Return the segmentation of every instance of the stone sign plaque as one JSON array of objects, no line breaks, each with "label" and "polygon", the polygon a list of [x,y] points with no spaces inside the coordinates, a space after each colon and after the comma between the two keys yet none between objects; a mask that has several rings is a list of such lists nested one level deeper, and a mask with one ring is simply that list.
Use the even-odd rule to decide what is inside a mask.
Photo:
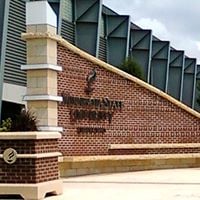
[{"label": "stone sign plaque", "polygon": [[16,150],[12,148],[10,148],[6,149],[3,153],[3,157],[4,161],[8,164],[14,164],[16,162],[17,158],[17,154]]}]

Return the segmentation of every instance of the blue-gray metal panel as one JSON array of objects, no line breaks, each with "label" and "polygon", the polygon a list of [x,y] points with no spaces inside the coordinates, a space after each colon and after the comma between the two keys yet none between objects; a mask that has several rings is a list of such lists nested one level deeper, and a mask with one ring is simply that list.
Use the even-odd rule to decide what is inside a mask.
[{"label": "blue-gray metal panel", "polygon": [[150,70],[150,83],[156,87],[164,91],[166,91],[167,90],[168,80],[169,65],[170,47],[170,43],[167,41],[153,41],[152,44],[152,58]]},{"label": "blue-gray metal panel", "polygon": [[105,16],[103,15],[101,15],[101,19],[100,30],[100,35],[99,33],[100,37],[105,37]]},{"label": "blue-gray metal panel", "polygon": [[106,33],[106,29],[105,16],[103,13],[101,16],[101,21],[99,35],[100,39],[99,37],[100,41],[99,39],[99,45],[98,58],[106,62],[107,62],[107,40],[105,39]]},{"label": "blue-gray metal panel", "polygon": [[104,5],[102,7],[102,13],[106,15],[118,15],[118,13],[117,13],[111,9],[107,7]]},{"label": "blue-gray metal panel", "polygon": [[170,56],[169,73],[168,90],[168,94],[179,100],[181,100],[182,88],[183,80],[184,62],[184,51],[171,50],[170,52]]},{"label": "blue-gray metal panel", "polygon": [[58,19],[59,13],[60,11],[59,10],[60,8],[59,3],[53,2],[49,2],[48,0],[49,4],[55,13]]},{"label": "blue-gray metal panel", "polygon": [[75,33],[76,37],[75,44],[80,48],[95,56],[98,56],[99,38],[100,23],[101,17],[100,19],[101,13],[101,8],[102,4],[101,0],[89,0],[85,1],[79,0],[75,0],[75,20],[76,24],[75,29],[76,29]]},{"label": "blue-gray metal panel", "polygon": [[59,34],[66,40],[73,44],[75,44],[75,30],[74,15],[74,5],[73,0],[60,0],[59,12],[61,12],[58,15],[58,34]]},{"label": "blue-gray metal panel", "polygon": [[125,50],[127,46],[126,47],[126,43],[125,43],[123,38],[111,38],[113,39],[109,39],[108,44],[108,50],[107,55],[108,63],[109,63],[114,66],[120,67],[120,66],[126,58]]},{"label": "blue-gray metal panel", "polygon": [[61,1],[59,0],[48,0],[49,3],[59,3]]},{"label": "blue-gray metal panel", "polygon": [[130,40],[130,54],[136,61],[141,67],[143,72],[144,80],[146,81],[148,80],[148,76],[150,69],[151,50],[152,36],[152,32],[151,30],[147,30],[131,29]]},{"label": "blue-gray metal panel", "polygon": [[184,73],[195,73],[196,58],[192,58],[186,57],[185,60]]},{"label": "blue-gray metal panel", "polygon": [[61,28],[61,36],[66,40],[73,44],[75,44],[75,25],[73,23],[66,20],[62,19]]},{"label": "blue-gray metal panel", "polygon": [[193,108],[194,108],[195,96],[196,78],[196,67],[197,69],[196,63],[196,59],[186,57],[188,58],[185,58],[184,74],[183,85],[183,97],[182,101],[187,105]]},{"label": "blue-gray metal panel", "polygon": [[160,39],[155,36],[153,36],[152,39],[154,41],[162,41]]},{"label": "blue-gray metal panel", "polygon": [[25,2],[17,0],[12,0],[9,5],[8,22],[7,31],[6,52],[5,58],[4,77],[4,81],[9,83],[21,85],[26,85],[26,74],[25,72],[21,70],[20,66],[26,63],[26,46],[25,42],[21,40],[21,33],[26,32],[25,19]]},{"label": "blue-gray metal panel", "polygon": [[200,79],[200,65],[197,65],[197,71],[196,78],[199,79]]},{"label": "blue-gray metal panel", "polygon": [[9,5],[10,0],[5,1],[3,0],[1,6],[1,12],[2,10],[1,17],[1,25],[2,23],[1,30],[1,40],[0,47],[1,45],[0,58],[0,120],[1,122],[2,106],[2,101],[3,89],[4,75],[5,57],[6,42],[7,34],[8,15]]},{"label": "blue-gray metal panel", "polygon": [[99,59],[100,59],[105,62],[107,62],[107,42],[105,38],[104,37],[100,37],[99,52],[99,57],[98,55]]},{"label": "blue-gray metal panel", "polygon": [[[5,4],[5,0],[1,0],[0,7],[0,52],[1,52],[2,44],[2,39],[3,29],[4,15]],[[1,59],[1,53],[0,54],[0,61]]]},{"label": "blue-gray metal panel", "polygon": [[[196,92],[195,97],[195,105],[194,109],[199,112],[200,112],[200,106],[197,102],[197,97],[199,100],[200,96],[200,92],[199,89],[196,88]],[[200,79],[197,79],[196,82],[196,86],[197,88],[197,85],[200,85]]]},{"label": "blue-gray metal panel", "polygon": [[111,15],[106,15],[106,27],[107,47],[107,57],[108,63],[109,63],[115,66],[120,66],[126,58],[128,55],[129,40],[130,24],[130,17],[128,16],[121,16],[115,15],[117,16]]},{"label": "blue-gray metal panel", "polygon": [[196,109],[199,113],[200,111],[200,106],[197,102],[197,99],[200,99],[200,65],[197,65],[197,69],[196,80],[196,85],[195,90],[196,88],[195,97],[195,111]]},{"label": "blue-gray metal panel", "polygon": [[59,24],[59,19],[60,21],[59,17],[60,9],[59,11],[60,7],[60,3],[56,1],[55,2],[51,1],[48,0],[49,3],[55,13],[57,17],[57,24]]},{"label": "blue-gray metal panel", "polygon": [[137,25],[131,22],[131,29],[138,30],[142,30],[142,28],[141,28]]},{"label": "blue-gray metal panel", "polygon": [[70,22],[73,22],[73,1],[71,0],[60,0],[60,10],[61,14],[60,16],[61,18]]}]

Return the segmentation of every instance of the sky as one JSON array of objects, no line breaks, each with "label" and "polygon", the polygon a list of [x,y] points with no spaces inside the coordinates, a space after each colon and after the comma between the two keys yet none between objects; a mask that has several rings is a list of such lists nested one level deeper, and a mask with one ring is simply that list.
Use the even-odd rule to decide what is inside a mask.
[{"label": "sky", "polygon": [[185,54],[189,57],[193,58],[197,58],[198,64],[200,64],[200,0],[103,0],[104,5],[108,6],[110,8],[115,11],[119,14],[124,15],[130,15],[132,22],[144,29],[152,29],[155,36],[162,40],[170,41],[171,46],[178,50],[185,50]]}]

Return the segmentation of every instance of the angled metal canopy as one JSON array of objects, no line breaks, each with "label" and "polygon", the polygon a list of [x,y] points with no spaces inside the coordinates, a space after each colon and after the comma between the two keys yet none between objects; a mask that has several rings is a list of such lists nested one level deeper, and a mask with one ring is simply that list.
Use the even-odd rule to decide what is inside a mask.
[{"label": "angled metal canopy", "polygon": [[152,35],[152,31],[150,30],[135,29],[131,29],[130,38],[130,55],[141,67],[143,72],[144,80],[148,82],[149,82],[150,75],[150,71],[151,53]]},{"label": "angled metal canopy", "polygon": [[75,14],[75,25],[76,23],[75,30],[75,44],[80,48],[95,56],[98,56],[99,44],[99,40],[100,24],[102,9],[102,0],[89,0],[85,1],[79,0],[74,0]]},{"label": "angled metal canopy", "polygon": [[195,94],[195,108],[194,106],[195,110],[196,110],[200,112],[200,105],[197,101],[198,98],[200,101],[200,65],[197,65],[197,69],[196,80],[196,84],[195,91],[196,89]]},{"label": "angled metal canopy", "polygon": [[182,99],[183,80],[184,70],[184,62],[185,60],[184,51],[180,51],[172,49],[170,51],[170,55],[169,72],[168,88],[167,93],[169,94],[175,98],[181,101]]},{"label": "angled metal canopy", "polygon": [[185,60],[184,72],[183,87],[183,95],[182,93],[183,98],[182,101],[187,105],[193,108],[194,108],[195,101],[195,97],[196,79],[197,67],[196,62],[197,62],[195,58],[190,58],[186,57]]},{"label": "angled metal canopy", "polygon": [[152,56],[150,74],[150,83],[161,90],[166,92],[167,91],[168,79],[169,64],[170,50],[170,45],[169,41],[161,41],[157,40],[152,42]]},{"label": "angled metal canopy", "polygon": [[128,16],[110,15],[106,15],[106,28],[107,48],[108,52],[107,57],[108,63],[109,63],[115,66],[120,66],[125,59],[128,55],[129,42],[130,24],[130,17]]}]

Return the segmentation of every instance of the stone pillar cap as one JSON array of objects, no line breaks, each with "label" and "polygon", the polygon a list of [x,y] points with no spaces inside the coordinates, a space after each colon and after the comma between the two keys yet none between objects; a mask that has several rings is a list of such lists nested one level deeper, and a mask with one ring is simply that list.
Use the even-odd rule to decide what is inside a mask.
[{"label": "stone pillar cap", "polygon": [[26,25],[39,25],[44,24],[49,25],[55,27],[57,27],[57,17],[55,13],[47,1],[35,1],[33,2],[26,2]]}]

